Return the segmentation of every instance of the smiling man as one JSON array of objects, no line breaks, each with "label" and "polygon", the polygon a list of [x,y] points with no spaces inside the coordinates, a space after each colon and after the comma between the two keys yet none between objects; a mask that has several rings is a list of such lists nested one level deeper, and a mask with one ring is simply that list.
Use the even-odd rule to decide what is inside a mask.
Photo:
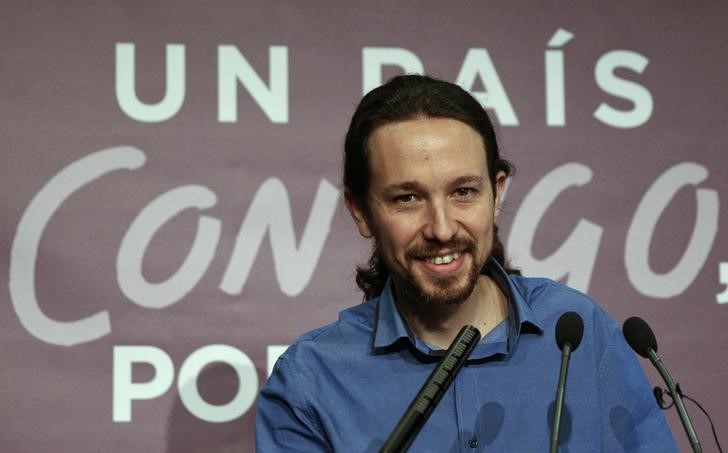
[{"label": "smiling man", "polygon": [[586,295],[549,280],[523,277],[508,267],[496,228],[500,198],[512,165],[501,158],[492,125],[485,110],[472,96],[453,84],[423,76],[399,76],[366,95],[354,113],[345,142],[344,183],[346,205],[363,237],[372,239],[372,253],[367,266],[357,269],[357,282],[367,301],[341,313],[337,322],[304,335],[282,355],[261,394],[256,422],[256,443],[259,451],[378,451],[463,324],[475,325],[483,337],[412,445],[411,451],[547,451],[561,355],[554,338],[555,324],[562,313],[575,310],[584,319],[585,333],[578,351],[572,356],[560,446],[571,451],[676,451],[673,439],[634,353],[627,347],[617,323]]},{"label": "smiling man", "polygon": [[495,289],[492,279],[479,275],[490,255],[493,243],[497,200],[502,192],[506,177],[505,170],[499,170],[490,182],[482,138],[472,127],[456,119],[421,116],[382,125],[370,135],[368,164],[370,169],[369,188],[366,199],[356,197],[352,191],[347,192],[346,203],[363,236],[374,239],[384,265],[393,278],[397,307],[415,333],[426,342],[446,349],[462,325],[474,324],[484,333],[505,319],[507,312],[505,295]]}]

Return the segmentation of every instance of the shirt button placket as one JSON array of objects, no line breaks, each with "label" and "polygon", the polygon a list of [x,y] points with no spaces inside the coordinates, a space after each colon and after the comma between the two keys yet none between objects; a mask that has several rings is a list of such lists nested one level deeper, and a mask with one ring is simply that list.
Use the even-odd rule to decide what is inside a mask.
[{"label": "shirt button placket", "polygon": [[474,449],[478,447],[478,441],[476,437],[474,437],[470,439],[468,445],[471,449]]}]

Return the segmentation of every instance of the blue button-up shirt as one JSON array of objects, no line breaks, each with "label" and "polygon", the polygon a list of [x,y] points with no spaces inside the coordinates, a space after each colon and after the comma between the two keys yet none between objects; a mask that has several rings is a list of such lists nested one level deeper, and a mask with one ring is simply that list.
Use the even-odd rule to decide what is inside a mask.
[{"label": "blue button-up shirt", "polygon": [[[509,300],[509,317],[481,340],[411,446],[409,451],[456,452],[492,451],[505,452],[548,452],[553,409],[561,356],[553,335],[557,320],[566,310],[580,313],[585,325],[583,339],[570,361],[565,406],[561,421],[560,452],[676,451],[673,438],[639,363],[624,339],[618,324],[600,307],[583,294],[550,280],[508,275],[493,260],[488,271]],[[390,280],[380,296],[340,313],[339,321],[301,336],[279,359],[260,396],[256,421],[256,445],[259,452],[298,451],[372,452],[379,450],[445,351],[430,346],[411,332],[395,305]]]}]

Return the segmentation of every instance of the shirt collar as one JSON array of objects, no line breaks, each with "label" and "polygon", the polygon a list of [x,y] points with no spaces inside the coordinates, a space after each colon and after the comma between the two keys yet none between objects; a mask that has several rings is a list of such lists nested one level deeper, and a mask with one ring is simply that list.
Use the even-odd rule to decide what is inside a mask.
[{"label": "shirt collar", "polygon": [[375,322],[374,337],[373,345],[375,349],[386,348],[392,345],[402,338],[411,338],[410,333],[405,321],[399,312],[394,301],[393,287],[391,277],[389,277],[386,282],[382,292],[378,298],[377,305],[377,317]]},{"label": "shirt collar", "polygon": [[[492,345],[488,349],[491,356],[493,352],[508,353],[526,327],[528,331],[539,334],[543,332],[541,324],[536,315],[521,293],[515,286],[504,269],[496,260],[491,258],[482,273],[490,275],[507,298],[509,306],[507,344],[503,344],[500,350],[492,351]],[[378,297],[377,304],[377,315],[374,328],[372,344],[375,350],[387,350],[402,339],[407,339],[421,352],[430,355],[442,351],[433,351],[409,329],[406,322],[397,308],[394,299],[392,280],[390,276],[386,282],[382,292]],[[485,349],[479,352],[477,347],[474,355],[480,356],[486,353]]]}]

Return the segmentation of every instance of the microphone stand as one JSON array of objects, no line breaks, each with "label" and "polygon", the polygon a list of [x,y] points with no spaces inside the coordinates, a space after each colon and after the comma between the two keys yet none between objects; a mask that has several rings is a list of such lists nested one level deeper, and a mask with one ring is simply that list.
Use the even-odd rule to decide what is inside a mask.
[{"label": "microphone stand", "polygon": [[571,342],[566,342],[563,347],[562,352],[561,364],[556,396],[554,416],[552,427],[549,453],[557,453],[558,442],[560,431],[560,425],[565,396],[566,381],[571,351]]},{"label": "microphone stand", "polygon": [[689,416],[684,405],[682,395],[677,389],[675,384],[660,358],[656,353],[653,348],[647,348],[648,357],[654,366],[655,366],[665,382],[671,395],[683,426],[685,430],[692,448],[695,453],[702,453],[702,448]]},{"label": "microphone stand", "polygon": [[474,326],[466,325],[460,331],[446,352],[400,420],[381,449],[379,453],[397,453],[406,452],[413,441],[466,361],[468,357],[480,339],[480,333]]}]

